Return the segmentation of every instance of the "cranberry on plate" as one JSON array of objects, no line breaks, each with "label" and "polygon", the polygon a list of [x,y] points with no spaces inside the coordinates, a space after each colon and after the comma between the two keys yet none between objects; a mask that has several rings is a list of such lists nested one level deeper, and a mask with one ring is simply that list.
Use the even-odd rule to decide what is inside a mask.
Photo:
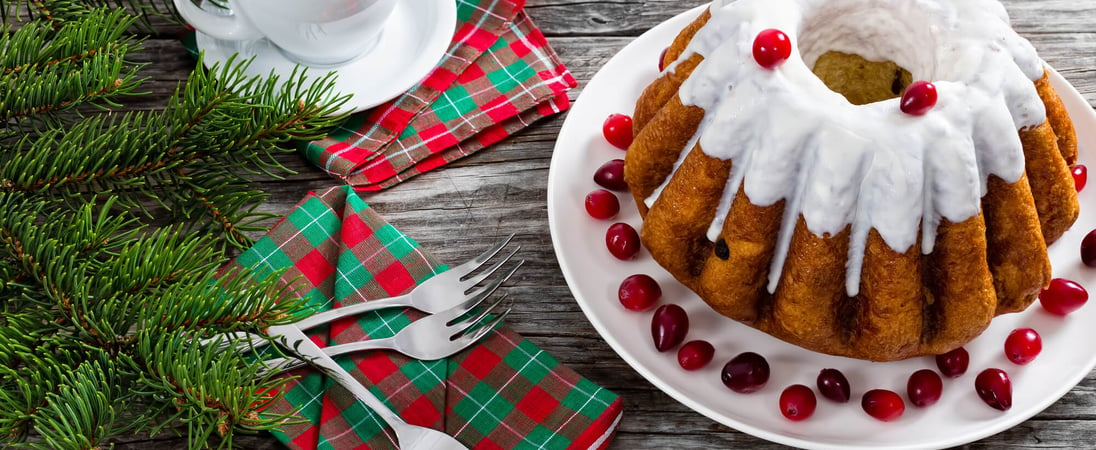
[{"label": "cranberry on plate", "polygon": [[593,179],[600,186],[612,191],[623,192],[628,192],[628,187],[624,178],[624,159],[614,159],[607,162],[601,166],[595,171]]},{"label": "cranberry on plate", "polygon": [[837,369],[831,368],[822,369],[816,379],[817,387],[822,396],[830,400],[840,403],[845,403],[849,401],[851,396],[849,382],[843,373]]},{"label": "cranberry on plate", "polygon": [[[1083,306],[1088,301],[1088,294],[1086,289],[1079,284],[1070,280],[1059,278],[1051,279],[1049,286],[1040,293],[1039,298],[1040,303],[1045,310],[1053,314],[1061,316],[1067,315]],[[1096,236],[1096,233],[1090,233],[1089,236]],[[1090,239],[1087,235],[1085,240]]]},{"label": "cranberry on plate", "polygon": [[1007,358],[1012,362],[1019,365],[1024,365],[1030,363],[1042,351],[1042,341],[1040,336],[1034,329],[1028,328],[1021,328],[1012,331],[1007,337],[1004,344],[1004,350]]},{"label": "cranberry on plate", "polygon": [[1075,188],[1078,193],[1083,190],[1087,183],[1087,166],[1078,164],[1071,167],[1071,174],[1074,180],[1075,184]]},{"label": "cranberry on plate", "polygon": [[704,340],[694,340],[685,343],[678,351],[678,361],[680,366],[686,370],[692,371],[700,369],[707,366],[714,357],[714,346],[710,343]]},{"label": "cranberry on plate", "polygon": [[666,304],[658,308],[652,316],[651,331],[656,349],[660,352],[666,351],[678,345],[683,342],[689,327],[689,322],[687,314],[684,309],[675,304]]},{"label": "cranberry on plate", "polygon": [[817,405],[817,401],[814,392],[807,386],[800,384],[796,384],[788,387],[782,392],[779,398],[779,404],[782,414],[791,421],[801,421],[806,419],[813,415]]},{"label": "cranberry on plate", "polygon": [[986,404],[995,409],[1005,411],[1011,408],[1012,404],[1012,385],[1007,373],[1000,369],[994,368],[989,368],[981,372],[977,377],[975,381],[975,389],[977,394]]},{"label": "cranberry on plate", "polygon": [[907,385],[907,395],[911,403],[919,407],[926,407],[935,404],[940,398],[942,394],[943,386],[941,377],[934,371],[930,369],[922,369],[913,373],[908,380]]},{"label": "cranberry on plate", "polygon": [[611,254],[618,259],[623,260],[630,260],[636,257],[640,249],[640,238],[638,232],[631,226],[625,223],[615,223],[609,227],[606,233],[606,246]]},{"label": "cranberry on plate", "polygon": [[720,376],[725,386],[738,393],[752,393],[764,387],[770,377],[770,368],[765,358],[755,352],[745,352],[731,359],[724,367]]},{"label": "cranberry on plate", "polygon": [[604,220],[610,219],[616,216],[620,210],[620,204],[616,195],[609,191],[604,189],[597,189],[586,195],[584,205],[588,214],[595,219]]},{"label": "cranberry on plate", "polygon": [[633,120],[630,116],[623,114],[615,113],[609,115],[603,123],[603,136],[608,142],[618,148],[625,150],[630,146],[633,140]]},{"label": "cranberry on plate", "polygon": [[653,278],[645,274],[635,274],[624,279],[618,289],[618,298],[620,302],[626,309],[634,311],[644,311],[649,309],[654,306],[660,298],[662,293],[660,286]]},{"label": "cranberry on plate", "polygon": [[964,374],[968,369],[970,357],[968,352],[962,346],[953,350],[935,357],[937,365],[943,375],[950,378],[955,378]]},{"label": "cranberry on plate", "polygon": [[903,415],[905,408],[902,398],[896,393],[890,390],[878,389],[874,389],[868,391],[863,395],[861,405],[864,411],[874,418],[881,421],[888,422],[896,420]]}]

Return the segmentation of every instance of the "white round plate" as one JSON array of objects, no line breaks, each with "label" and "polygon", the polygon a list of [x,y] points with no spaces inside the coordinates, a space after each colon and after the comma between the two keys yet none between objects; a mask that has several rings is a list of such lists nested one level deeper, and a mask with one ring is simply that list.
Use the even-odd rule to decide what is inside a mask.
[{"label": "white round plate", "polygon": [[[1051,315],[1036,304],[1023,313],[1001,316],[978,338],[966,346],[972,356],[969,371],[959,378],[945,379],[942,400],[927,409],[908,404],[904,416],[888,424],[873,419],[860,409],[860,396],[869,389],[882,388],[904,394],[908,375],[921,368],[936,368],[933,358],[925,357],[890,363],[875,363],[825,355],[801,349],[716,314],[657,265],[644,250],[635,261],[621,262],[607,252],[603,237],[611,222],[594,220],[584,211],[584,196],[597,187],[591,177],[602,163],[625,155],[603,140],[600,124],[611,113],[630,113],[642,89],[657,76],[657,57],[678,32],[701,11],[700,7],[660,24],[624,48],[597,73],[571,109],[559,135],[551,165],[548,184],[549,223],[558,261],[576,300],[599,333],[622,358],[657,387],[694,410],[730,427],[771,441],[799,447],[884,449],[939,448],[963,444],[1003,431],[1033,416],[1059,399],[1096,366],[1096,326],[1096,305],[1089,305],[1064,318]],[[701,371],[687,372],[678,366],[675,351],[660,353],[654,349],[650,331],[651,312],[629,312],[619,304],[616,291],[622,279],[635,273],[648,273],[661,283],[664,292],[662,302],[680,304],[690,315],[689,339],[706,339],[717,348],[714,361]],[[820,398],[816,413],[804,422],[790,422],[778,411],[778,396],[785,387],[799,383],[814,387],[819,370],[838,367],[851,380],[853,400],[843,405]],[[1074,227],[1049,249],[1055,276],[1069,279],[1096,288],[1096,270],[1085,267],[1079,260],[1079,241],[1096,226],[1096,208],[1085,208]],[[773,373],[765,388],[752,394],[738,394],[721,385],[720,370],[727,361],[745,350],[765,355]],[[1080,162],[1096,168],[1096,115],[1077,91],[1054,72],[1052,80],[1074,119],[1081,145]],[[1013,407],[1005,413],[988,407],[977,397],[973,385],[976,374],[992,366],[1008,371],[1014,386]],[[1017,327],[1032,327],[1042,335],[1045,350],[1027,366],[1012,365],[1002,354],[1004,336]],[[630,196],[618,193],[623,209],[615,220],[640,228],[641,222]],[[1081,194],[1081,205],[1096,205],[1096,190],[1090,187]]]},{"label": "white round plate", "polygon": [[[448,49],[455,31],[456,19],[456,3],[452,0],[411,0],[398,2],[376,46],[356,59],[337,66],[308,66],[307,78],[314,81],[332,72],[338,73],[334,91],[339,95],[348,94],[353,95],[337,113],[353,113],[373,107],[398,96],[417,84],[432,71]],[[290,75],[298,63],[290,59],[266,39],[251,41],[225,41],[197,32],[196,39],[198,49],[205,52],[204,64],[208,67],[219,63],[223,65],[234,54],[255,59],[244,73],[249,76],[267,76],[272,69],[283,80]]]}]

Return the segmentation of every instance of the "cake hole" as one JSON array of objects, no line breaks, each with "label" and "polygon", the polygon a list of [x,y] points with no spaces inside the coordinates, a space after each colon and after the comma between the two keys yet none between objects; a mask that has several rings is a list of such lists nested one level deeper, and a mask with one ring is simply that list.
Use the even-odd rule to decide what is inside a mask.
[{"label": "cake hole", "polygon": [[894,62],[888,61],[871,61],[858,55],[836,51],[828,51],[819,56],[811,71],[831,90],[842,95],[852,104],[861,105],[883,101],[901,96],[902,92],[913,80],[911,73]]},{"label": "cake hole", "polygon": [[815,2],[804,10],[803,20],[794,38],[803,61],[828,90],[842,94],[850,104],[863,105],[900,97],[906,87],[916,80],[937,81],[937,40],[932,27],[924,25],[938,20],[939,11],[922,8],[884,8],[877,2],[866,2],[862,0],[828,0],[824,2]]}]

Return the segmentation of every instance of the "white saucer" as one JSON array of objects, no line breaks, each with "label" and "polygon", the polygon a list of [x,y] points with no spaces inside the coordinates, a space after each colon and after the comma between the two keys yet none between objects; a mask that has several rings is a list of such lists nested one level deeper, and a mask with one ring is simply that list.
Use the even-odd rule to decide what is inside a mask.
[{"label": "white saucer", "polygon": [[[339,109],[338,113],[349,113],[368,109],[398,96],[417,84],[431,72],[447,51],[455,31],[456,17],[456,5],[454,0],[411,0],[398,3],[377,45],[356,59],[338,66],[309,66],[306,77],[310,80],[316,80],[331,72],[337,72],[335,91],[338,95],[351,94],[351,98]],[[234,54],[255,59],[245,71],[247,76],[266,76],[272,71],[283,80],[289,76],[298,63],[290,59],[266,39],[254,41],[224,41],[197,31],[196,40],[198,49],[205,52],[204,63],[208,68],[217,63],[223,65]]]}]

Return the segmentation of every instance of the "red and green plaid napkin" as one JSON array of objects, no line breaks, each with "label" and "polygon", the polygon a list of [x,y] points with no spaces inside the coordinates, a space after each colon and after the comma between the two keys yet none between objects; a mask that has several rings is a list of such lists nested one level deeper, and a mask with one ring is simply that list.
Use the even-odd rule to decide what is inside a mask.
[{"label": "red and green plaid napkin", "polygon": [[[476,345],[447,359],[427,362],[412,359],[391,351],[370,351],[336,358],[355,378],[382,399],[410,423],[446,431],[472,449],[546,448],[550,449],[605,448],[621,416],[621,399],[615,394],[582,377],[504,325]],[[232,263],[263,275],[287,268],[283,280],[296,280],[292,286],[319,310],[405,293],[421,282],[447,269],[373,210],[347,185],[308,195],[264,237]],[[298,410],[305,423],[285,426],[276,436],[292,448],[311,449],[395,448],[393,435],[371,411],[334,382],[307,367],[292,372],[302,377],[287,384],[284,398],[267,409],[277,413]],[[387,309],[348,318],[310,333],[320,346],[391,336],[422,314],[413,310]]]},{"label": "red and green plaid napkin", "polygon": [[420,84],[393,101],[354,115],[324,139],[309,143],[303,151],[308,159],[333,176],[361,190],[379,190],[458,159],[499,141],[541,118],[561,112],[569,107],[567,92],[577,84],[539,30],[523,11],[524,0],[457,0],[458,23],[451,47],[436,69]]}]

